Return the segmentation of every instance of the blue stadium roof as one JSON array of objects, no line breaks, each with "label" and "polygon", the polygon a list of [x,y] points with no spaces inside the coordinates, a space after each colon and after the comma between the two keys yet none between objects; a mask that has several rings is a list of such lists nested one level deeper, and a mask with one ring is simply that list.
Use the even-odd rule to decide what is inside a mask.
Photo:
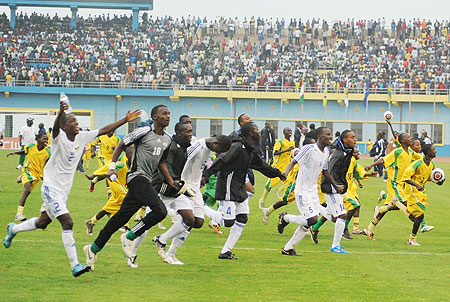
[{"label": "blue stadium roof", "polygon": [[46,7],[70,7],[87,8],[110,9],[128,9],[153,10],[153,0],[134,0],[130,1],[116,0],[97,0],[91,1],[87,0],[71,1],[49,0],[11,0],[3,1],[5,0],[0,0],[0,6],[23,6]]}]

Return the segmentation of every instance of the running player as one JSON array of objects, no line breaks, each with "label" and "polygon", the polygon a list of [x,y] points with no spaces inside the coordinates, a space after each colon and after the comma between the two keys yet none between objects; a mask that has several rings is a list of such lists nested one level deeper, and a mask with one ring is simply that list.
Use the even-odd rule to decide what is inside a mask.
[{"label": "running player", "polygon": [[328,165],[329,149],[326,147],[331,144],[332,136],[331,129],[324,127],[320,127],[316,130],[317,138],[317,143],[304,146],[299,154],[290,162],[286,168],[285,174],[288,174],[297,163],[299,166],[299,171],[297,175],[295,190],[295,197],[297,206],[301,215],[293,215],[286,212],[281,213],[278,224],[278,229],[279,233],[283,233],[285,227],[291,222],[297,224],[298,227],[291,238],[281,250],[282,255],[299,256],[296,252],[294,248],[305,236],[309,227],[317,223],[319,212],[321,209],[318,193],[318,179],[321,172],[331,183],[337,192],[343,192],[344,185],[336,185],[328,172]]},{"label": "running player", "polygon": [[43,177],[43,170],[45,165],[50,157],[50,149],[45,146],[47,146],[48,138],[46,134],[41,133],[36,136],[37,144],[33,143],[26,146],[21,151],[8,153],[7,157],[14,155],[19,155],[26,154],[25,162],[22,168],[23,173],[22,176],[21,181],[23,185],[23,192],[19,202],[19,204],[15,218],[16,221],[25,221],[27,218],[23,214],[25,203],[29,195],[33,190],[37,184]]},{"label": "running player", "polygon": [[97,138],[95,142],[91,143],[91,158],[95,157],[95,151],[97,146],[99,145],[99,149],[97,158],[99,167],[104,167],[102,166],[108,165],[111,160],[113,153],[119,142],[120,138],[115,135],[114,131],[110,132]]},{"label": "running player", "polygon": [[217,183],[215,197],[219,202],[219,208],[223,215],[224,225],[231,228],[228,238],[218,257],[220,259],[229,259],[236,260],[238,259],[231,251],[239,239],[248,220],[249,208],[249,200],[246,188],[246,180],[249,168],[256,169],[263,173],[266,177],[279,177],[283,180],[287,179],[281,172],[265,163],[255,148],[255,144],[260,138],[260,133],[257,125],[252,122],[248,122],[242,125],[240,133],[234,132],[229,136],[232,140],[232,144],[229,151],[221,154],[216,158],[210,168],[203,171],[202,185],[204,185],[209,176],[217,173]]},{"label": "running player", "polygon": [[[272,167],[273,167],[281,171],[285,170],[287,165],[291,159],[291,152],[295,147],[295,142],[290,139],[292,135],[292,130],[287,127],[283,129],[284,139],[277,140],[273,148],[273,155],[274,155]],[[263,194],[259,201],[259,205],[260,209],[264,212],[264,208],[265,200],[270,190],[274,187],[280,182],[280,178],[269,178],[266,183]]]},{"label": "running player", "polygon": [[[428,205],[427,200],[427,196],[424,192],[424,188],[425,184],[430,178],[431,173],[435,167],[435,163],[431,160],[436,157],[437,152],[434,146],[430,144],[425,144],[423,148],[424,157],[411,163],[406,169],[401,180],[405,183],[405,191],[407,199],[407,208],[410,220],[413,221],[413,227],[408,243],[409,245],[420,246],[416,239],[419,228],[424,217],[425,211]],[[443,182],[442,181],[437,184],[442,186]]]},{"label": "running player", "polygon": [[[153,122],[152,126],[139,127],[122,139],[114,151],[107,176],[116,175],[115,169],[117,160],[122,151],[128,146],[134,145],[135,152],[133,158],[131,168],[127,176],[127,184],[129,189],[126,196],[123,201],[120,209],[106,224],[92,244],[84,246],[83,250],[87,258],[87,262],[92,267],[97,259],[97,255],[103,248],[112,235],[127,222],[136,212],[141,206],[149,206],[151,210],[135,227],[126,234],[126,239],[130,241],[135,239],[141,235],[147,230],[165,218],[167,214],[167,210],[151,183],[154,176],[159,169],[164,176],[169,186],[173,187],[176,185],[169,173],[165,162],[168,154],[168,148],[172,140],[171,136],[163,129],[170,124],[170,111],[166,106],[161,104],[152,108],[151,115]],[[125,241],[126,245],[125,249],[130,251],[130,243]]]},{"label": "running player", "polygon": [[192,226],[188,228],[183,228],[179,227],[179,222],[175,223],[169,230],[158,238],[161,243],[162,237],[173,238],[170,248],[164,256],[164,261],[170,264],[182,265],[183,263],[176,258],[176,251],[184,242],[187,238],[192,228],[201,228],[204,221],[204,204],[200,188],[202,176],[202,168],[207,160],[213,152],[223,153],[229,150],[231,144],[231,140],[228,136],[221,135],[198,140],[188,149],[188,157],[181,175],[181,180],[185,182],[185,185],[191,189],[196,195],[190,199],[183,195],[180,196],[181,198],[191,202],[193,210],[189,210],[189,214],[194,218],[194,222]]},{"label": "running player", "polygon": [[90,270],[90,265],[84,266],[79,263],[72,229],[73,227],[73,222],[66,205],[67,200],[73,181],[76,168],[86,144],[94,140],[98,136],[108,133],[123,125],[128,122],[135,120],[139,115],[139,109],[131,113],[129,111],[124,118],[114,123],[97,130],[86,132],[79,132],[78,122],[74,114],[65,114],[64,111],[70,108],[67,104],[61,103],[59,111],[54,123],[52,137],[52,156],[45,166],[44,171],[43,183],[41,188],[41,192],[44,202],[41,208],[41,213],[40,217],[34,217],[20,224],[8,223],[8,233],[4,240],[4,245],[7,249],[11,246],[13,238],[20,232],[30,231],[37,229],[45,229],[55,218],[58,219],[62,227],[62,240],[70,262],[73,276],[77,277]]},{"label": "running player", "polygon": [[374,218],[364,231],[368,238],[372,240],[374,239],[374,229],[388,211],[401,209],[406,215],[406,200],[403,183],[401,179],[405,170],[411,162],[413,160],[421,159],[421,156],[413,151],[410,147],[412,144],[412,140],[410,135],[406,133],[401,133],[398,138],[399,141],[403,147],[396,149],[384,157],[365,167],[366,171],[370,170],[374,165],[384,164],[388,171],[387,192],[388,190],[387,198],[384,205],[380,207],[375,207]]}]

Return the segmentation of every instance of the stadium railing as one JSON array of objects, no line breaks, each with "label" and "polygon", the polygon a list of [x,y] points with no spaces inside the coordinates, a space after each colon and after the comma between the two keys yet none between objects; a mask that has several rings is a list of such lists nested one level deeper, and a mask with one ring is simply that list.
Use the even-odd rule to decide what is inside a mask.
[{"label": "stadium railing", "polygon": [[[91,88],[107,88],[130,89],[176,90],[229,91],[247,91],[270,92],[300,92],[300,87],[273,86],[269,85],[260,86],[252,84],[248,85],[223,85],[177,84],[133,82],[119,81],[121,82],[81,82],[71,81],[55,82],[51,83],[47,81],[42,82],[34,81],[21,81],[15,80],[8,82],[4,80],[0,82],[0,86],[14,86],[49,87]],[[449,89],[437,89],[397,88],[391,87],[392,94],[436,95],[449,95]],[[305,93],[324,93],[324,87],[317,87],[305,86]],[[328,93],[345,93],[346,87],[328,87]],[[374,94],[388,94],[388,88],[371,88],[370,92]],[[363,94],[366,89],[353,87],[348,89],[348,94]]]}]

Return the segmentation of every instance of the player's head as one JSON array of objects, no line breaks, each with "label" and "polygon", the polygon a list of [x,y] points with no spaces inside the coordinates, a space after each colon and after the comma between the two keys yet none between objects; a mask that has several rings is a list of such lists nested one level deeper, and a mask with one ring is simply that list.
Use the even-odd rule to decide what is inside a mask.
[{"label": "player's head", "polygon": [[252,120],[250,116],[248,114],[244,113],[240,115],[239,114],[238,121],[237,119],[239,126],[241,126],[246,123],[248,122],[252,122]]},{"label": "player's head", "polygon": [[360,158],[360,154],[359,149],[356,145],[354,148],[353,155],[353,157],[357,160],[361,159]]},{"label": "player's head", "polygon": [[80,132],[79,125],[77,119],[73,113],[65,114],[64,112],[62,115],[60,128],[61,127],[68,135],[76,135]]},{"label": "player's head", "polygon": [[425,156],[427,156],[432,159],[436,157],[437,153],[437,152],[434,145],[432,144],[425,144],[423,147],[422,151]]},{"label": "player's head", "polygon": [[191,118],[187,115],[181,115],[179,118],[179,123],[186,124],[192,124],[192,122]]},{"label": "player's head", "polygon": [[112,137],[114,135],[115,131],[116,130],[113,130],[107,133],[108,138],[109,137]]},{"label": "player's head", "polygon": [[283,129],[283,134],[286,139],[290,139],[290,138],[292,135],[292,130],[288,127],[287,127]]},{"label": "player's head", "polygon": [[169,125],[170,121],[170,110],[164,105],[163,104],[159,104],[159,105],[154,106],[151,111],[151,118],[155,124],[158,124],[163,127],[167,127]]},{"label": "player's head", "polygon": [[353,148],[355,147],[356,143],[356,136],[354,132],[350,130],[346,129],[348,130],[344,130],[340,135],[340,139],[346,147]]},{"label": "player's head", "polygon": [[182,123],[178,122],[175,126],[175,132],[176,136],[180,137],[182,141],[188,144],[191,140],[192,139],[193,131],[192,126],[189,124]]},{"label": "player's head", "polygon": [[412,140],[410,135],[406,133],[401,133],[398,137],[399,142],[403,145],[410,147],[412,144]]},{"label": "player's head", "polygon": [[225,135],[217,135],[213,137],[210,137],[207,141],[207,147],[212,151],[218,153],[222,153],[228,151],[231,146],[232,141],[231,138]]},{"label": "player's head", "polygon": [[421,143],[419,139],[417,138],[412,138],[412,142],[411,149],[417,153],[420,153],[422,151],[421,148]]},{"label": "player's head", "polygon": [[42,145],[46,146],[48,143],[48,138],[47,134],[43,133],[38,133],[40,134],[36,135],[36,140],[38,145],[42,146]]},{"label": "player's head", "polygon": [[322,146],[328,146],[331,144],[332,138],[332,134],[331,130],[327,127],[320,127],[315,130],[317,135],[317,143]]},{"label": "player's head", "polygon": [[261,136],[258,127],[255,123],[251,122],[246,122],[248,123],[243,124],[241,128],[241,132],[244,137],[253,141],[257,141],[261,139]]},{"label": "player's head", "polygon": [[33,125],[34,119],[35,118],[29,117],[26,119],[27,126],[31,127]]}]

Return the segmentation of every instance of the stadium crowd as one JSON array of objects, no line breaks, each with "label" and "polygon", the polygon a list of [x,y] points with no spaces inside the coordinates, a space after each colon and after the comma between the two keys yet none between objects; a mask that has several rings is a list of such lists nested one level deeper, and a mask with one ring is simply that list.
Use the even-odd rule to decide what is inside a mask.
[{"label": "stadium crowd", "polygon": [[325,20],[316,19],[310,20],[269,18],[220,19],[213,20],[188,16],[184,18],[152,17],[145,13],[141,17],[140,27],[135,33],[131,29],[131,16],[102,15],[77,18],[77,29],[71,29],[71,19],[67,17],[34,14],[30,15],[22,14],[17,16],[15,30],[11,29],[6,14],[0,15],[0,83],[7,85],[58,86],[72,86],[81,83],[100,83],[107,87],[136,88],[162,88],[176,86],[181,89],[191,89],[207,85],[226,88],[267,90],[284,88],[288,91],[299,91],[304,76],[306,91],[322,92],[327,81],[328,91],[344,91],[346,86],[356,92],[362,92],[368,78],[373,92],[386,93],[389,85],[394,93],[410,93],[429,94],[445,94],[450,87],[450,21],[410,20],[356,20],[336,21],[330,24]]}]

